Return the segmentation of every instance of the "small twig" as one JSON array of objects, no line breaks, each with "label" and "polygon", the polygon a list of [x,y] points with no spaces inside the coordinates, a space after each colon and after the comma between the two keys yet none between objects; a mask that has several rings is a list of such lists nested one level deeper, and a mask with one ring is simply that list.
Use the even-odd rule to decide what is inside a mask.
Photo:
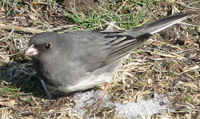
[{"label": "small twig", "polygon": [[36,29],[31,28],[27,28],[15,26],[7,25],[0,24],[0,29],[10,30],[14,29],[16,31],[30,33],[40,33],[44,32],[44,31]]},{"label": "small twig", "polygon": [[118,10],[115,12],[117,13],[123,8],[128,1],[129,0],[125,0]]},{"label": "small twig", "polygon": [[191,24],[184,22],[179,22],[179,24],[181,24],[191,26],[197,27],[197,25]]},{"label": "small twig", "polygon": [[28,2],[24,1],[25,4],[29,5],[29,6],[31,10],[32,11],[36,13],[36,14],[40,14],[33,8],[32,4],[31,4]]},{"label": "small twig", "polygon": [[32,28],[27,28],[15,26],[7,25],[0,24],[0,29],[9,30],[14,31],[12,30],[16,31],[28,33],[40,33],[48,31],[55,31],[63,29],[73,27],[77,25],[67,25],[60,27],[51,29],[44,31],[45,30],[40,30]]},{"label": "small twig", "polygon": [[62,26],[57,28],[50,29],[50,31],[56,31],[61,30],[66,28],[70,28],[75,26],[77,25],[64,25],[66,26]]}]

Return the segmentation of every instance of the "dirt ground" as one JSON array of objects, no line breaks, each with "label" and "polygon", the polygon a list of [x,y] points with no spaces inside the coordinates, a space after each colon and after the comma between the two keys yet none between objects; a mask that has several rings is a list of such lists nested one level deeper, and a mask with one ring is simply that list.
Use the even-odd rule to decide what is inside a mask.
[{"label": "dirt ground", "polygon": [[[200,1],[196,0],[185,1],[179,0],[149,1],[149,3],[143,1],[125,0],[116,0],[111,2],[107,0],[99,1],[101,0],[78,0],[75,2],[68,0],[55,1],[57,0],[10,0],[4,1],[0,1],[0,118],[5,119],[61,119],[101,118],[112,119],[136,118],[171,119],[200,119],[200,52],[199,48],[200,42]],[[48,31],[61,33],[87,29],[92,30],[107,28],[111,23],[114,23],[114,28],[129,29],[163,17],[172,14],[181,12],[193,12],[195,16],[158,34],[155,35],[140,48],[132,52],[131,56],[125,61],[121,69],[116,75],[114,80],[101,106],[99,107],[91,107],[96,101],[100,95],[105,85],[103,85],[87,91],[73,93],[67,96],[51,91],[53,99],[49,99],[40,81],[35,74],[30,57],[25,56],[24,52],[28,46],[28,42],[34,34]],[[139,110],[140,102],[151,101],[144,104],[146,105],[151,104],[147,108],[156,105],[159,101],[157,108],[165,107],[163,112],[158,111],[153,113],[149,116],[145,116],[129,115],[121,110],[123,108]],[[132,20],[133,13],[143,16]],[[126,106],[134,105],[131,107],[125,107]],[[134,112],[127,111],[129,114]],[[124,19],[128,20],[125,23]],[[137,20],[139,21],[132,23]]]}]

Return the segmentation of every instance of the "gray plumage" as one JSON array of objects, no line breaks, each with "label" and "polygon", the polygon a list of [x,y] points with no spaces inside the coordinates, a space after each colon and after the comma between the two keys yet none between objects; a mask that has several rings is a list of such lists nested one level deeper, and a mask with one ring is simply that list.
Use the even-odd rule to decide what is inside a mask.
[{"label": "gray plumage", "polygon": [[56,88],[60,91],[67,93],[75,91],[84,90],[97,86],[105,82],[110,82],[120,65],[123,61],[124,57],[128,55],[131,51],[137,48],[147,40],[151,35],[179,22],[192,16],[189,12],[184,14],[180,14],[169,16],[151,23],[143,26],[139,28],[130,30],[115,30],[93,31],[80,31],[60,34],[52,32],[49,32],[38,34],[31,38],[30,43],[30,48],[26,52],[27,55],[32,55],[33,63],[36,70],[40,77],[41,77],[49,84]]}]

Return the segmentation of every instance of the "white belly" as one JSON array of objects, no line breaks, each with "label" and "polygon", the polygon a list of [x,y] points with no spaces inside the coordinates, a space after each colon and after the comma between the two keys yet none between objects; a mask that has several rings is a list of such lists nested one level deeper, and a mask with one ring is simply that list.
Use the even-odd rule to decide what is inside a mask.
[{"label": "white belly", "polygon": [[87,76],[86,76],[82,79],[83,80],[75,85],[66,87],[60,87],[56,89],[59,90],[59,91],[67,93],[68,92],[72,92],[77,91],[84,90],[92,88],[96,86],[98,86],[106,82],[111,82],[113,75],[113,73],[105,73],[101,75],[96,76],[98,75],[87,74],[89,75]]}]

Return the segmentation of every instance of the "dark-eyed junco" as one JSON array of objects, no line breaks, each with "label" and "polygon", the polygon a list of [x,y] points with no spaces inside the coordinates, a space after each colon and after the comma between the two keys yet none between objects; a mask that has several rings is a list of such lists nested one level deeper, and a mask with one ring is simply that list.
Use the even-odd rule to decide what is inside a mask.
[{"label": "dark-eyed junco", "polygon": [[42,33],[36,35],[31,38],[28,50],[26,51],[26,55],[31,55],[35,69],[41,78],[50,85],[54,87],[58,90],[62,92],[68,93],[76,91],[85,90],[99,85],[106,82],[111,82],[111,80],[114,75],[126,56],[133,50],[137,48],[147,40],[151,35],[192,16],[192,14],[188,13],[185,13],[168,16],[166,17],[136,29],[126,30],[115,30],[93,31],[81,31],[65,33],[61,34],[52,32],[48,32]]}]

